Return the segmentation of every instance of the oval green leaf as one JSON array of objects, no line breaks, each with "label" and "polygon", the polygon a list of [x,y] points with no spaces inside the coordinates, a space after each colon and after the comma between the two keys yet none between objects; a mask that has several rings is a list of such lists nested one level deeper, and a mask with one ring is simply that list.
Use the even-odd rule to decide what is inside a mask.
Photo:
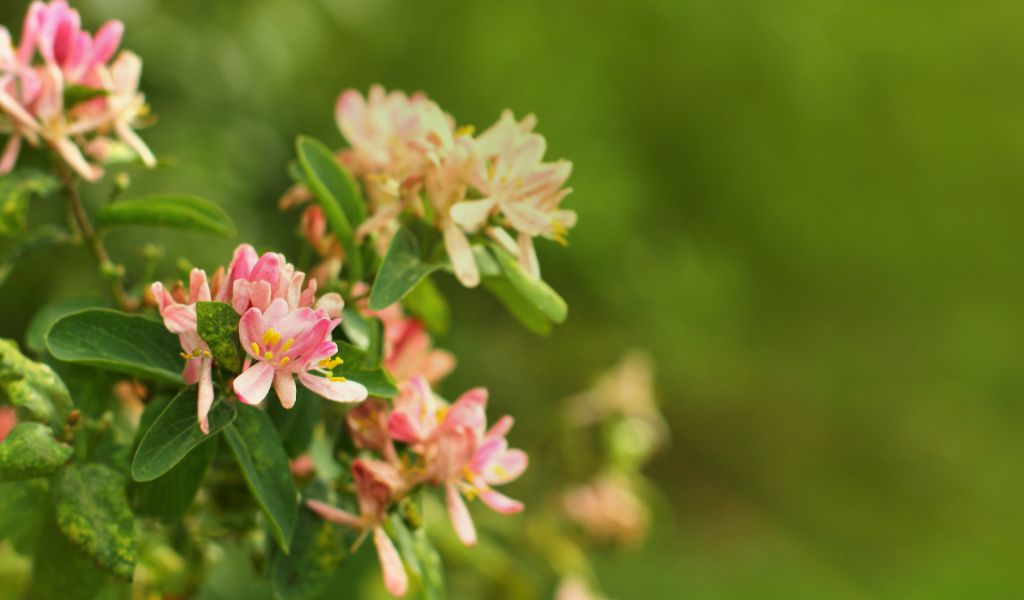
[{"label": "oval green leaf", "polygon": [[0,446],[0,480],[22,480],[51,475],[67,462],[73,452],[72,447],[55,439],[51,428],[43,424],[31,422],[21,422],[11,430]]},{"label": "oval green leaf", "polygon": [[415,235],[403,226],[395,234],[375,280],[370,296],[369,305],[372,310],[382,310],[400,300],[411,291],[427,276],[444,266],[444,261],[425,261],[421,255],[421,247]]},{"label": "oval green leaf", "polygon": [[181,372],[183,365],[179,340],[159,322],[143,316],[131,315],[110,309],[87,309],[61,318],[52,326],[47,336],[47,345],[50,352],[58,360],[92,366],[173,384],[182,384]]},{"label": "oval green leaf", "polygon": [[271,533],[282,551],[288,553],[295,529],[298,513],[298,495],[289,467],[288,457],[271,420],[263,411],[256,407],[239,405],[237,421],[225,429],[225,435],[240,467],[249,488],[267,519]]},{"label": "oval green leaf", "polygon": [[56,498],[56,514],[58,527],[69,541],[92,558],[97,565],[119,577],[128,580],[132,579],[137,553],[134,518],[127,502],[125,477],[104,464],[72,465],[65,468],[58,477],[54,491]]},{"label": "oval green leaf", "polygon": [[221,367],[233,373],[241,373],[244,354],[240,344],[238,325],[241,316],[228,304],[221,302],[198,302],[196,306],[197,314],[198,333],[208,346],[213,357]]},{"label": "oval green leaf", "polygon": [[142,439],[132,461],[131,470],[132,479],[138,482],[152,481],[168,472],[192,450],[229,425],[236,419],[237,412],[234,404],[221,399],[216,400],[209,414],[210,435],[204,434],[199,427],[197,418],[198,386],[190,386],[179,393],[160,414]]},{"label": "oval green leaf", "polygon": [[534,305],[548,318],[556,323],[563,323],[567,317],[568,307],[564,299],[541,279],[534,277],[527,273],[519,263],[506,251],[496,244],[492,244],[492,250],[509,282],[523,297]]},{"label": "oval green leaf", "polygon": [[389,398],[397,396],[398,390],[393,378],[381,367],[370,367],[371,361],[368,353],[350,344],[342,342],[337,342],[338,348],[337,356],[343,360],[342,364],[334,369],[334,374],[361,384],[366,387],[370,396]]},{"label": "oval green leaf", "polygon": [[216,204],[200,197],[189,195],[161,195],[135,199],[118,201],[102,207],[97,216],[98,226],[107,227],[135,225],[165,227],[196,231],[228,237],[234,236],[236,232],[235,226],[225,211]]},{"label": "oval green leaf", "polygon": [[311,190],[323,210],[328,223],[345,252],[348,267],[351,272],[351,279],[358,281],[363,277],[362,258],[354,238],[354,231],[366,217],[365,204],[351,176],[324,144],[310,137],[300,136],[296,142],[298,160]]}]

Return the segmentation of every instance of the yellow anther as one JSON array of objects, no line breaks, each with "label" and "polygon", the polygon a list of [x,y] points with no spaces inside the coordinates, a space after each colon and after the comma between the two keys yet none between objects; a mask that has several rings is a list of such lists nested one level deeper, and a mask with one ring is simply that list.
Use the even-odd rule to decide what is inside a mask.
[{"label": "yellow anther", "polygon": [[281,349],[282,352],[287,352],[290,348],[294,342],[294,338],[289,338],[285,343]]},{"label": "yellow anther", "polygon": [[496,464],[491,467],[491,471],[495,474],[502,477],[507,476],[508,472],[501,464]]},{"label": "yellow anther", "polygon": [[455,133],[456,136],[460,136],[471,137],[475,132],[475,126],[471,125],[465,125],[458,128]]},{"label": "yellow anther", "polygon": [[274,354],[270,351],[269,350],[265,352],[265,358],[268,360],[273,360],[274,356]]},{"label": "yellow anther", "polygon": [[209,358],[212,358],[212,353],[208,350],[203,350],[202,355]]},{"label": "yellow anther", "polygon": [[341,358],[336,357],[332,359],[322,359],[319,363],[320,367],[329,370],[334,368],[340,365],[344,362]]},{"label": "yellow anther", "polygon": [[348,380],[344,377],[340,376],[329,376],[328,379],[333,382],[345,382]]},{"label": "yellow anther", "polygon": [[438,423],[443,422],[447,414],[449,409],[447,406],[442,406],[444,407],[439,408],[436,414],[436,419]]},{"label": "yellow anther", "polygon": [[258,356],[260,353],[260,349],[259,345],[255,342],[252,342],[251,347],[253,354]]},{"label": "yellow anther", "polygon": [[463,466],[461,470],[462,475],[467,481],[472,481],[474,477],[474,473],[470,470],[468,466]]},{"label": "yellow anther", "polygon": [[197,357],[201,356],[202,352],[201,348],[197,348],[192,351],[192,355],[193,357]]},{"label": "yellow anther", "polygon": [[180,355],[183,359],[188,360],[191,358],[191,355],[184,352],[181,352]]},{"label": "yellow anther", "polygon": [[286,356],[282,358],[280,362],[280,366],[284,366],[287,365],[290,360],[290,357]]},{"label": "yellow anther", "polygon": [[280,341],[281,335],[273,328],[269,328],[265,333],[262,340],[264,346],[270,346],[275,344]]}]

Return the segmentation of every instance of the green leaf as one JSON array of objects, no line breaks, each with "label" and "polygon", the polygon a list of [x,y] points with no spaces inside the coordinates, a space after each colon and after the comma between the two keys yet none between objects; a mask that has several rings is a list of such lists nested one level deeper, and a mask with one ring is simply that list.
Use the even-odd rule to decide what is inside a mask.
[{"label": "green leaf", "polygon": [[126,482],[124,477],[109,467],[100,464],[74,465],[65,468],[58,477],[55,488],[57,525],[70,542],[89,556],[101,567],[122,578],[130,580],[133,574],[137,553],[134,518],[128,505],[125,493]]},{"label": "green leaf", "polygon": [[[355,536],[352,530],[323,520],[307,509],[302,508],[299,512],[294,538],[287,554],[274,547],[270,549],[268,577],[277,597],[286,600],[303,600],[316,597],[325,590],[335,572],[343,563]],[[321,500],[327,499],[323,483],[317,482],[307,492],[306,497]]]},{"label": "green leaf", "polygon": [[49,481],[45,479],[33,479],[22,481],[0,482],[0,539],[11,541],[21,550],[21,545],[34,543],[38,539],[37,530],[41,524],[44,513],[49,507]]},{"label": "green leaf", "polygon": [[39,536],[34,559],[30,598],[43,599],[78,600],[94,600],[102,588],[112,579],[103,571],[85,554],[77,548],[62,534],[52,516],[45,520],[42,531]]},{"label": "green leaf", "polygon": [[297,493],[289,467],[288,457],[269,417],[260,408],[240,405],[237,420],[225,430],[225,435],[240,467],[250,490],[267,518],[271,533],[283,551],[288,551],[295,529],[298,512]]},{"label": "green leaf", "polygon": [[231,424],[238,417],[234,403],[219,399],[215,401],[208,416],[210,428],[209,436],[203,433],[199,427],[197,418],[198,388],[194,385],[184,389],[173,399],[158,417],[142,439],[132,461],[131,472],[132,479],[138,482],[152,481],[168,472],[191,451],[212,436]]},{"label": "green leaf", "polygon": [[27,228],[28,202],[32,196],[44,197],[50,195],[59,187],[59,183],[55,177],[44,173],[32,170],[21,170],[12,172],[0,178],[0,236],[12,236],[22,232]]},{"label": "green leaf", "polygon": [[421,527],[411,531],[397,513],[392,513],[388,520],[388,531],[393,537],[406,568],[413,589],[419,590],[421,598],[432,600],[443,600],[446,596],[443,569],[440,556],[428,538],[425,529]]},{"label": "green leaf", "polygon": [[72,408],[71,398],[65,385],[50,366],[29,360],[19,350],[17,344],[10,340],[0,339],[0,387],[12,405],[18,408],[22,419],[49,424],[54,431],[62,431]]},{"label": "green leaf", "polygon": [[166,227],[203,232],[232,238],[237,232],[229,216],[218,205],[199,197],[188,195],[161,195],[121,201],[105,205],[98,211],[97,224],[102,227],[134,225]]},{"label": "green leaf", "polygon": [[337,356],[344,361],[340,366],[335,368],[333,373],[337,376],[341,376],[361,384],[366,387],[370,396],[389,398],[396,397],[398,390],[394,381],[381,367],[371,368],[367,366],[369,359],[367,352],[344,342],[337,342],[339,350]]},{"label": "green leaf", "polygon": [[491,244],[492,250],[509,282],[524,298],[536,306],[547,318],[556,323],[564,322],[568,313],[567,305],[560,295],[556,292],[542,280],[527,273],[519,263],[507,252],[496,244]]},{"label": "green leaf", "polygon": [[28,255],[51,246],[70,243],[71,239],[66,231],[57,226],[48,224],[41,226],[21,238],[0,257],[0,285],[4,284],[16,265],[17,261]]},{"label": "green leaf", "polygon": [[513,285],[505,277],[483,277],[481,281],[484,288],[491,292],[495,297],[499,299],[509,312],[529,330],[538,335],[546,336],[551,333],[552,325],[546,316],[532,303],[525,299]]},{"label": "green leaf", "polygon": [[143,316],[131,315],[114,310],[97,308],[80,311],[61,318],[52,326],[47,337],[47,345],[51,354],[59,360],[92,366],[173,384],[182,384],[181,372],[183,365],[179,340],[159,322]]},{"label": "green leaf", "polygon": [[301,136],[295,141],[299,163],[305,173],[308,185],[322,208],[328,222],[344,251],[353,282],[361,280],[363,275],[362,258],[354,238],[354,230],[366,217],[365,205],[352,178],[337,160],[326,146],[312,138]]},{"label": "green leaf", "polygon": [[428,277],[422,280],[403,300],[403,304],[407,311],[418,318],[430,332],[436,335],[443,335],[448,331],[450,324],[450,309],[446,300],[432,279]]},{"label": "green leaf", "polygon": [[70,85],[64,88],[64,105],[69,108],[83,102],[109,95],[109,91],[105,89],[82,85]]},{"label": "green leaf", "polygon": [[0,445],[0,480],[22,480],[51,475],[67,462],[73,452],[73,447],[56,440],[52,429],[46,425],[32,422],[19,422],[9,433]]},{"label": "green leaf", "polygon": [[89,308],[100,307],[105,305],[103,300],[92,298],[78,298],[55,301],[45,304],[35,313],[28,323],[25,336],[25,346],[37,356],[41,356],[47,352],[45,337],[54,323],[63,316]]},{"label": "green leaf", "polygon": [[423,258],[419,241],[411,231],[402,226],[395,234],[372,287],[369,305],[372,310],[382,310],[400,300],[414,288],[424,278],[445,265],[444,261],[438,260],[428,261]]},{"label": "green leaf", "polygon": [[221,367],[233,373],[241,373],[244,356],[244,352],[240,344],[238,325],[241,316],[228,304],[221,302],[198,302],[196,306],[198,329],[199,336],[206,342],[214,358]]},{"label": "green leaf", "polygon": [[[174,523],[186,513],[192,504],[205,475],[216,454],[218,437],[210,436],[163,475],[151,481],[145,482],[131,482],[129,490],[130,503],[136,515],[156,517],[167,523]],[[162,398],[149,404],[141,417],[134,452],[147,431],[168,406],[170,399]]]},{"label": "green leaf", "polygon": [[290,409],[284,409],[275,398],[268,398],[266,405],[267,414],[272,420],[287,453],[290,458],[295,458],[306,452],[312,440],[314,431],[320,416],[320,401],[318,396],[303,386],[297,386],[295,405]]},{"label": "green leaf", "polygon": [[341,326],[342,330],[349,341],[360,349],[367,350],[370,344],[369,317],[364,316],[358,309],[351,306],[346,306],[343,310]]}]

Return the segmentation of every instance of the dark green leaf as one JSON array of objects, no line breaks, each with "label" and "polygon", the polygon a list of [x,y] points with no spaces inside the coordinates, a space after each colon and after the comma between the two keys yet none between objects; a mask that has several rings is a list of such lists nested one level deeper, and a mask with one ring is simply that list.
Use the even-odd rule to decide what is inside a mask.
[{"label": "dark green leaf", "polygon": [[88,365],[174,384],[182,384],[181,374],[183,360],[180,355],[181,349],[177,337],[167,331],[161,323],[143,316],[132,315],[109,309],[88,309],[60,318],[51,328],[46,340],[50,353],[59,360]]},{"label": "dark green leaf", "polygon": [[134,456],[131,467],[132,479],[140,482],[151,481],[165,474],[197,446],[232,423],[238,415],[234,403],[219,399],[215,401],[209,415],[210,432],[209,436],[203,433],[199,427],[197,418],[198,388],[194,385],[182,390],[167,406],[144,435]]},{"label": "dark green leaf", "polygon": [[13,270],[18,260],[28,255],[51,246],[70,243],[71,239],[66,231],[54,225],[43,225],[21,238],[0,257],[0,285],[3,285]]},{"label": "dark green leaf", "polygon": [[403,304],[407,311],[418,318],[430,332],[436,335],[444,335],[448,330],[450,323],[450,308],[445,298],[441,293],[432,279],[428,277],[422,280],[403,300]]},{"label": "dark green leaf", "polygon": [[[343,563],[347,555],[347,550],[353,542],[355,536],[352,530],[323,520],[305,508],[300,508],[297,524],[290,551],[286,554],[275,548],[270,548],[269,569],[269,578],[277,597],[286,600],[303,600],[314,597],[324,591],[332,579],[332,575]],[[306,497],[321,500],[326,498],[322,483],[316,483],[307,492]]]},{"label": "dark green leaf", "polygon": [[268,398],[266,409],[281,439],[289,458],[295,458],[307,451],[313,436],[314,430],[321,414],[319,397],[311,391],[300,385],[295,393],[297,397],[295,405],[290,409],[284,409],[274,397]]},{"label": "dark green leaf", "polygon": [[329,150],[321,142],[301,135],[295,143],[299,162],[304,172],[311,191],[322,208],[328,222],[344,251],[353,282],[361,280],[363,275],[362,258],[354,238],[354,230],[366,218],[365,205],[351,177]]},{"label": "dark green leaf", "polygon": [[73,406],[67,389],[62,381],[48,365],[32,361],[22,355],[15,343],[10,340],[0,339],[0,388],[7,397],[10,403],[19,409],[22,419],[49,424],[54,431],[62,431]]},{"label": "dark green leaf", "polygon": [[197,312],[198,333],[208,346],[214,358],[221,367],[233,373],[241,373],[244,354],[240,344],[238,326],[240,316],[230,305],[222,302],[198,302],[196,306]]},{"label": "dark green leaf", "polygon": [[532,303],[525,299],[513,285],[505,277],[483,277],[481,281],[483,286],[502,302],[511,314],[515,317],[529,330],[538,335],[548,335],[553,327],[547,317]]},{"label": "dark green leaf", "polygon": [[101,567],[122,578],[131,580],[137,555],[134,518],[125,497],[126,479],[108,466],[97,464],[82,465],[69,465],[58,476],[55,489],[57,525],[71,543],[87,554]]},{"label": "dark green leaf", "polygon": [[44,513],[49,507],[49,481],[45,479],[34,479],[23,481],[0,482],[0,539],[11,541],[20,549],[22,545],[34,543],[37,537],[37,529],[41,524]]},{"label": "dark green leaf", "polygon": [[250,490],[267,518],[271,533],[281,549],[287,552],[294,532],[298,513],[297,493],[289,467],[288,457],[269,417],[260,408],[240,405],[237,420],[225,430],[225,435],[240,467]]},{"label": "dark green leaf", "polygon": [[366,387],[370,396],[389,398],[396,396],[398,391],[394,381],[381,367],[371,368],[367,367],[368,359],[368,353],[350,344],[338,341],[338,357],[345,361],[333,370],[335,375],[345,377]]},{"label": "dark green leaf", "polygon": [[54,192],[59,186],[58,181],[52,176],[41,172],[28,170],[10,172],[0,178],[0,236],[12,236],[23,232],[27,225],[28,203],[32,196],[44,197]]},{"label": "dark green leaf", "polygon": [[52,429],[44,424],[32,422],[19,422],[0,445],[0,480],[22,480],[51,475],[67,462],[73,452],[73,448],[69,445],[56,440]]},{"label": "dark green leaf", "polygon": [[106,305],[102,300],[91,298],[79,298],[75,299],[60,300],[48,303],[34,313],[28,324],[25,337],[26,347],[37,356],[41,356],[47,352],[45,337],[54,323],[60,318],[69,314],[88,308],[100,307]]},{"label": "dark green leaf", "polygon": [[73,545],[60,531],[52,516],[46,519],[39,537],[34,560],[30,597],[35,599],[94,600],[101,589],[113,579],[103,571],[85,554]]},{"label": "dark green leaf", "polygon": [[395,539],[396,544],[410,578],[410,583],[413,590],[418,590],[421,598],[432,600],[441,600],[446,597],[443,569],[440,556],[428,538],[425,529],[421,527],[411,531],[399,515],[394,513],[388,519],[388,531]]},{"label": "dark green leaf", "polygon": [[547,318],[556,323],[563,323],[568,313],[568,308],[564,300],[549,286],[542,280],[527,273],[516,260],[497,244],[492,244],[492,250],[509,282],[524,298],[536,306]]},{"label": "dark green leaf", "polygon": [[229,216],[218,205],[199,197],[188,195],[162,195],[130,200],[124,200],[105,205],[100,210],[97,216],[97,223],[102,227],[136,225],[166,227],[203,232],[228,237],[235,236],[236,230]]},{"label": "dark green leaf", "polygon": [[422,254],[421,246],[415,235],[404,226],[395,233],[372,288],[369,305],[372,310],[382,310],[400,300],[428,275],[446,264],[442,260],[427,260]]},{"label": "dark green leaf", "polygon": [[105,89],[82,85],[70,85],[64,88],[64,105],[69,108],[83,102],[102,97],[106,97],[110,93]]}]

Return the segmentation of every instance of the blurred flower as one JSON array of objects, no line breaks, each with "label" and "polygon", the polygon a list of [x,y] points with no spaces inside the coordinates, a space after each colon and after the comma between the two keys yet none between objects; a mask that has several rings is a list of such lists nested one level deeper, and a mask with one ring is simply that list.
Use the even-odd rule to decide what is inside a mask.
[{"label": "blurred flower", "polygon": [[389,411],[387,406],[383,401],[371,398],[349,411],[346,416],[346,422],[349,432],[354,444],[357,448],[376,452],[393,464],[398,464],[399,460],[388,430]]},{"label": "blurred flower", "polygon": [[554,600],[606,600],[605,597],[595,593],[584,579],[578,576],[570,576],[562,579],[559,584],[555,594]]},{"label": "blurred flower", "polygon": [[289,469],[294,477],[302,479],[311,476],[315,471],[315,462],[309,454],[303,454],[289,461]]},{"label": "blurred flower", "polygon": [[275,298],[264,311],[255,306],[246,311],[239,323],[239,334],[242,345],[248,355],[243,372],[234,380],[233,387],[240,400],[248,404],[259,404],[267,396],[272,384],[283,407],[291,409],[296,399],[295,376],[308,389],[327,399],[340,402],[355,402],[365,400],[368,391],[361,384],[333,376],[332,369],[342,362],[340,358],[333,358],[338,349],[330,334],[341,319],[331,319],[323,309],[300,308],[292,310],[285,298]]},{"label": "blurred flower", "polygon": [[355,482],[359,512],[358,516],[320,501],[307,500],[307,507],[326,520],[364,531],[371,531],[381,565],[386,588],[393,596],[402,596],[407,592],[408,581],[404,566],[393,543],[387,535],[383,527],[389,505],[406,491],[405,483],[397,469],[391,464],[375,460],[359,458],[352,462],[352,472]]},{"label": "blurred flower", "polygon": [[649,526],[650,516],[646,505],[636,494],[629,479],[619,474],[610,473],[601,476],[589,483],[572,488],[563,494],[561,502],[563,510],[569,518],[579,524],[589,536],[602,542],[624,545],[632,545],[644,540]]},{"label": "blurred flower", "polygon": [[[81,30],[81,16],[63,0],[52,0],[48,5],[38,1],[31,5],[25,20],[19,45],[15,50],[9,31],[0,27],[0,109],[6,118],[2,131],[11,135],[0,161],[0,173],[9,172],[16,163],[23,139],[38,146],[40,138],[56,151],[69,166],[85,179],[94,180],[102,176],[102,169],[88,162],[79,148],[114,131],[150,168],[155,165],[156,159],[131,127],[147,110],[143,96],[137,91],[142,60],[126,50],[111,62],[122,38],[124,27],[118,20],[105,23],[94,35]],[[91,92],[87,97],[66,105],[67,93],[75,88]],[[91,147],[98,149],[106,147],[100,144]]]},{"label": "blurred flower", "polygon": [[12,407],[6,406],[4,407],[0,407],[0,443],[4,440],[9,433],[17,424],[17,418],[15,410]]}]

